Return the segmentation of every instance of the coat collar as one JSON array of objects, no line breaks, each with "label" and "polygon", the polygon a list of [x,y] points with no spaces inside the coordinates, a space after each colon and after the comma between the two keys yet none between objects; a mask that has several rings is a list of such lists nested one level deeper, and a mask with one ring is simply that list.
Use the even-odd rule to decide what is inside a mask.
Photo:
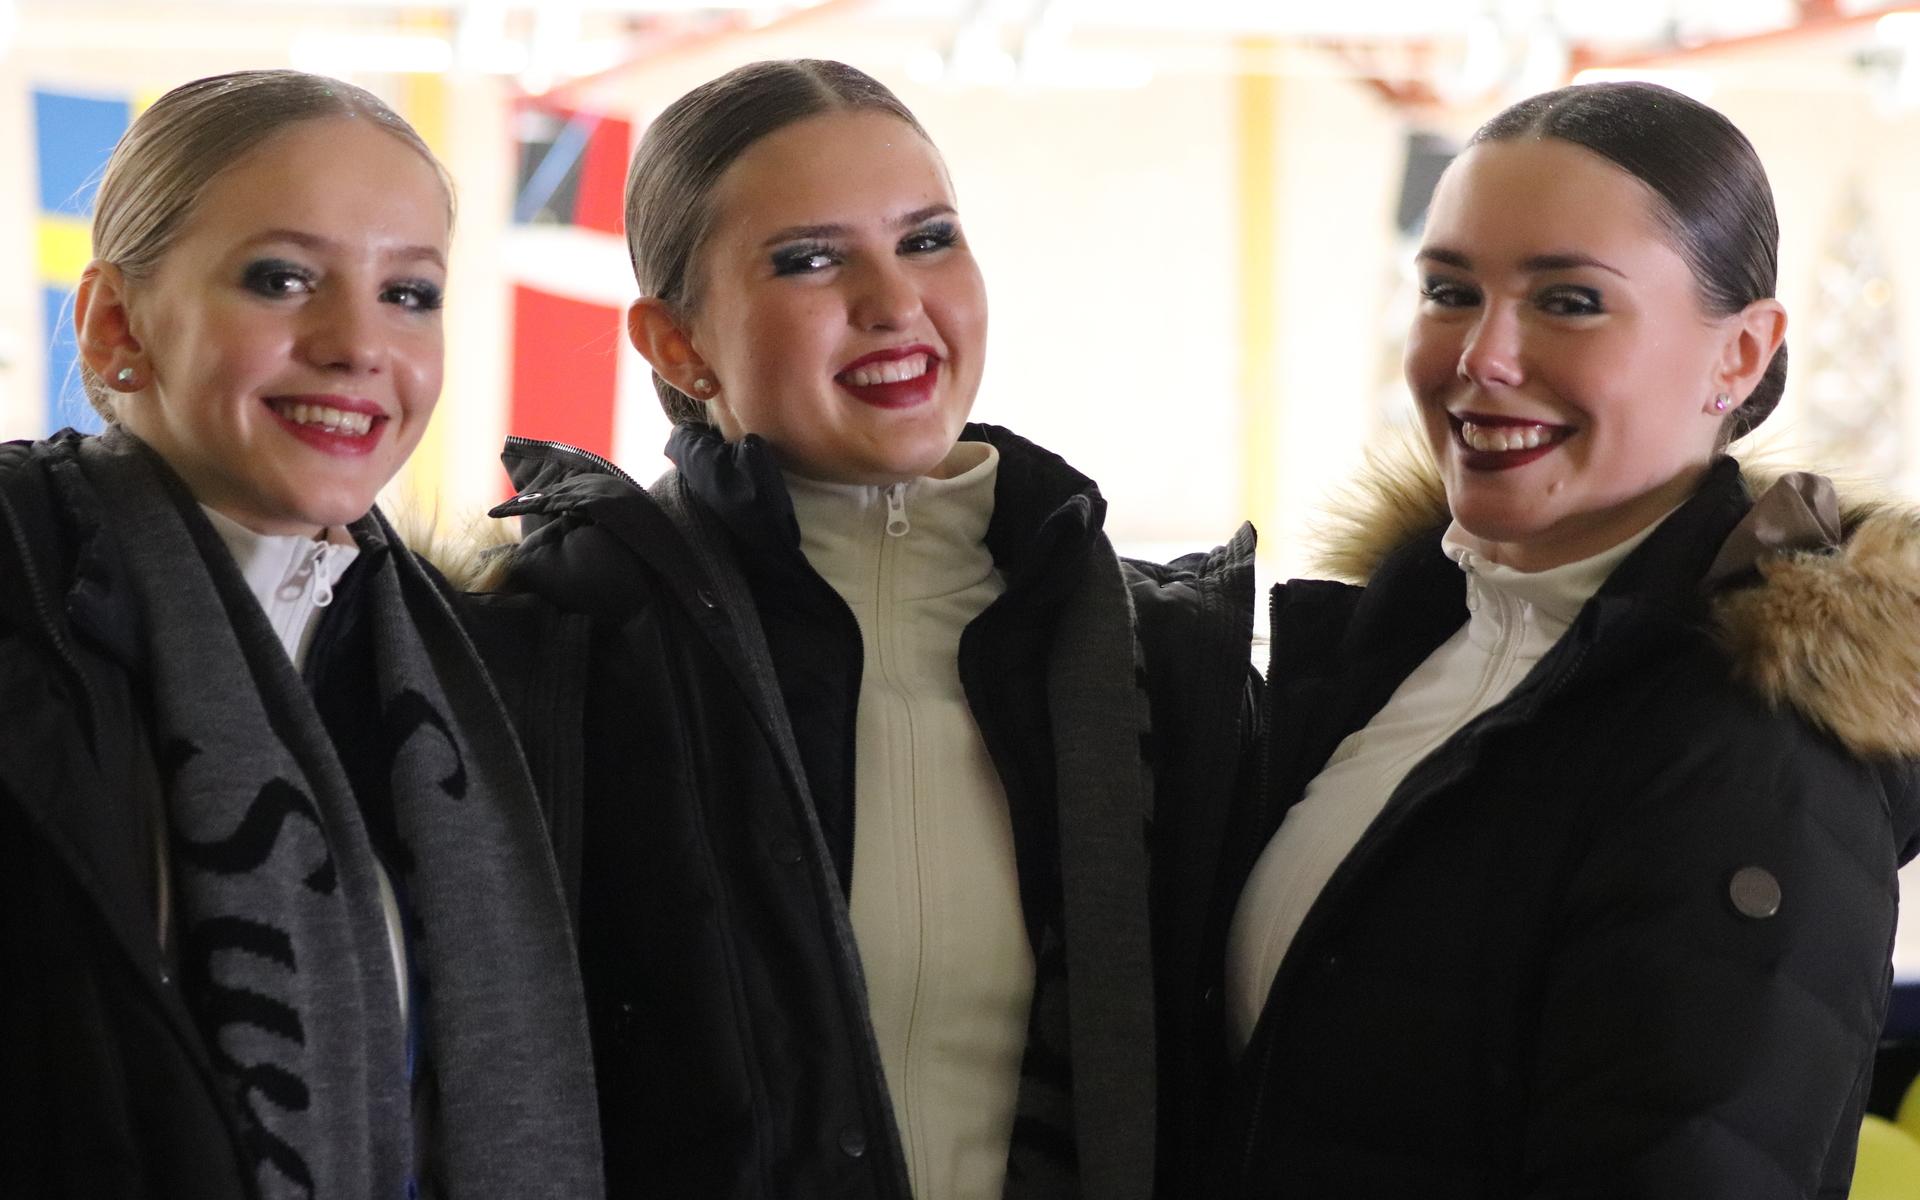
[{"label": "coat collar", "polygon": [[[960,440],[985,441],[997,448],[1001,459],[985,541],[998,567],[1008,576],[1010,592],[1034,589],[1047,596],[1070,585],[1100,532],[1107,506],[1093,481],[1050,452],[1000,427],[978,423],[965,426]],[[806,565],[800,550],[801,533],[787,485],[771,446],[755,434],[730,443],[709,426],[681,425],[670,436],[667,452],[692,493],[713,511],[741,547],[744,563],[751,572],[798,570]]]},{"label": "coat collar", "polygon": [[10,557],[23,568],[6,589],[14,594],[6,601],[31,617],[16,620],[16,625],[55,654],[57,660],[71,665],[76,659],[69,638],[77,633],[132,673],[143,670],[141,613],[126,582],[118,549],[103,522],[97,496],[80,473],[76,451],[84,435],[67,428],[43,441],[10,443],[0,449],[0,509],[5,509],[0,534],[12,543]]},{"label": "coat collar", "polygon": [[[1776,706],[1791,707],[1861,757],[1920,757],[1920,562],[1920,509],[1881,500],[1838,504],[1837,530],[1821,518],[1818,486],[1802,475],[1776,479],[1724,457],[1714,463],[1701,487],[1610,575],[1592,604],[1604,619],[1632,612],[1701,622],[1727,651],[1737,678]],[[1433,588],[1451,567],[1439,550],[1439,534],[1448,519],[1443,489],[1428,459],[1415,452],[1372,462],[1321,561],[1333,573],[1370,584],[1421,583]],[[1375,630],[1412,653],[1435,633],[1458,626],[1463,610],[1431,614],[1432,629]],[[1353,634],[1365,641],[1370,608],[1364,597],[1354,613]]]}]

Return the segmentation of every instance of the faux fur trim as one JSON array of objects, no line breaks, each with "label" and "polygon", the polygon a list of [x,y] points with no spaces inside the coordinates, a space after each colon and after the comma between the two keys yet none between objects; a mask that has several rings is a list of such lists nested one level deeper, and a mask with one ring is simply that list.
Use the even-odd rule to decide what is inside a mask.
[{"label": "faux fur trim", "polygon": [[1727,592],[1714,601],[1715,619],[1741,679],[1776,705],[1790,705],[1831,732],[1858,755],[1875,756],[1920,756],[1920,512],[1885,504],[1856,524],[1842,547],[1834,553],[1800,552],[1772,556],[1760,562],[1761,586]]},{"label": "faux fur trim", "polygon": [[[1760,584],[1721,593],[1712,603],[1716,626],[1740,680],[1776,706],[1790,706],[1862,757],[1920,756],[1920,508],[1889,499],[1857,484],[1840,484],[1845,543],[1835,552],[1804,551],[1772,555],[1759,562]],[[1321,539],[1314,566],[1330,578],[1363,584],[1395,548],[1445,527],[1449,519],[1441,480],[1425,445],[1405,436],[1369,454],[1361,477],[1340,491],[1316,526]],[[1743,463],[1743,477],[1753,494],[1761,495],[1783,471],[1778,465]]]},{"label": "faux fur trim", "polygon": [[479,592],[496,590],[502,582],[511,551],[518,546],[518,521],[495,520],[482,516],[470,520],[459,530],[436,528],[426,516],[408,511],[395,524],[404,542],[433,565],[456,591]]},{"label": "faux fur trim", "polygon": [[1442,479],[1423,439],[1401,427],[1367,447],[1361,474],[1336,490],[1313,523],[1315,550],[1310,560],[1314,571],[1327,578],[1355,584],[1368,582],[1389,553],[1434,529],[1443,529],[1450,520]]}]

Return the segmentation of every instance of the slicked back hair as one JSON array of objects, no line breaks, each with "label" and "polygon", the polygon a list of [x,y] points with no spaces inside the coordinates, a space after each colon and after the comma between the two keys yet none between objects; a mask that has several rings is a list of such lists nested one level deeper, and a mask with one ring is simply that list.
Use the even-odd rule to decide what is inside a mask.
[{"label": "slicked back hair", "polygon": [[[1726,117],[1710,107],[1671,89],[1645,82],[1612,82],[1564,87],[1520,101],[1493,117],[1474,134],[1469,145],[1544,137],[1566,141],[1598,154],[1645,184],[1657,198],[1657,216],[1694,276],[1704,310],[1718,317],[1738,313],[1755,300],[1776,295],[1779,227],[1769,180],[1751,143]],[[1750,396],[1727,416],[1719,437],[1723,445],[1749,432],[1776,408],[1784,389],[1788,358],[1783,342]]]},{"label": "slicked back hair", "polygon": [[[768,60],[745,65],[700,85],[673,102],[648,126],[631,165],[626,186],[625,223],[630,254],[641,295],[662,301],[677,318],[686,319],[698,309],[700,282],[694,261],[714,226],[714,192],[725,171],[759,140],[800,120],[826,113],[872,111],[894,116],[926,139],[926,132],[912,113],[886,86],[856,68],[829,59]],[[674,423],[709,423],[705,405],[670,385],[656,372],[652,378],[662,406]]]},{"label": "slicked back hair", "polygon": [[[183,230],[208,187],[219,174],[287,128],[318,118],[364,119],[415,149],[434,169],[446,189],[449,222],[453,213],[452,186],[447,172],[413,127],[370,91],[339,80],[298,71],[275,69],[242,71],[202,78],[171,89],[140,114],[120,139],[108,161],[95,201],[92,225],[93,258],[115,266],[130,280],[150,275]],[[111,390],[83,363],[80,371],[89,402],[111,424]]]}]

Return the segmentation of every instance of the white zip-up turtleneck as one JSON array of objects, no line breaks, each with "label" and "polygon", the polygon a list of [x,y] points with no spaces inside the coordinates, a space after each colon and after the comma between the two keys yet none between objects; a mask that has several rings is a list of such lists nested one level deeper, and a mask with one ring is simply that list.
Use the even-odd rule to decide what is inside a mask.
[{"label": "white zip-up turtleneck", "polygon": [[302,669],[323,609],[332,603],[333,588],[360,552],[350,538],[342,542],[289,535],[262,535],[207,507],[201,506],[231,553],[250,591],[256,597],[297,670]]},{"label": "white zip-up turtleneck", "polygon": [[1033,986],[1033,965],[1022,916],[1010,813],[1001,783],[967,703],[957,666],[960,634],[1006,587],[983,540],[993,509],[999,452],[984,442],[960,442],[932,477],[879,489],[788,478],[807,560],[850,606],[859,624],[865,652],[856,718],[854,856],[850,910],[870,998],[870,1013],[906,1153],[913,1195],[921,1200],[997,1199],[1002,1192]]},{"label": "white zip-up turtleneck", "polygon": [[1247,1046],[1287,949],[1325,884],[1378,816],[1408,771],[1477,716],[1505,699],[1560,637],[1614,569],[1661,524],[1658,520],[1628,540],[1592,557],[1533,574],[1490,562],[1472,550],[1456,524],[1443,535],[1442,548],[1466,572],[1468,622],[1407,677],[1369,723],[1343,740],[1268,843],[1243,889],[1229,932],[1226,968],[1228,1034],[1236,1051]]}]

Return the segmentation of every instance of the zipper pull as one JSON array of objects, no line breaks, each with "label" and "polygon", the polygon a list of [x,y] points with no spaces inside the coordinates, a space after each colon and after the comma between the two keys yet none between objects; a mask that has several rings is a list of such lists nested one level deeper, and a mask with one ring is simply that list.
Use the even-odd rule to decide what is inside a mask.
[{"label": "zipper pull", "polygon": [[887,486],[884,490],[887,508],[886,534],[893,537],[901,537],[910,532],[911,526],[907,518],[904,497],[907,485],[901,481]]},{"label": "zipper pull", "polygon": [[316,607],[323,608],[330,605],[334,597],[331,575],[327,567],[327,556],[332,547],[330,542],[321,541],[316,543],[307,567],[313,592],[313,602]]}]

